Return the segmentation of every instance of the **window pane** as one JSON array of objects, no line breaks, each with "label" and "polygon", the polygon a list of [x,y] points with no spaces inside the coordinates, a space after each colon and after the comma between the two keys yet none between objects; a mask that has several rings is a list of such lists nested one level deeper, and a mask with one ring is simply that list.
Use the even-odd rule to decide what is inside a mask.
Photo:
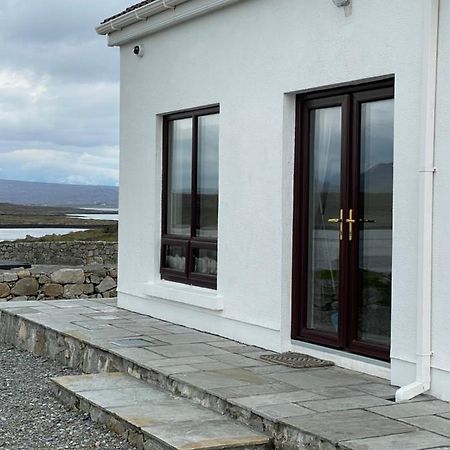
[{"label": "window pane", "polygon": [[341,176],[341,106],[312,110],[310,114],[310,182],[309,188],[308,273],[308,299],[307,322],[308,328],[336,334],[338,329],[339,291],[339,253],[340,249],[339,224],[336,220],[340,218]]},{"label": "window pane", "polygon": [[191,179],[192,157],[192,118],[171,121],[169,125],[169,143],[168,166],[167,233],[170,234],[190,236],[191,222]]},{"label": "window pane", "polygon": [[197,249],[199,248],[193,250],[194,258],[194,272],[202,274],[213,275],[217,275],[217,251],[209,249]]},{"label": "window pane", "polygon": [[186,255],[186,247],[182,246],[166,245],[168,246],[164,246],[163,255],[163,267],[183,272],[185,271]]},{"label": "window pane", "polygon": [[359,293],[358,297],[359,301],[358,316],[359,322],[358,335],[359,339],[386,345],[390,343],[391,296],[392,226],[393,164],[393,133],[394,99],[365,103],[361,105],[361,152],[359,206]]},{"label": "window pane", "polygon": [[196,236],[203,237],[217,238],[218,198],[218,152],[219,130],[219,114],[212,115],[202,116],[198,118],[198,164],[197,187],[197,225]]}]

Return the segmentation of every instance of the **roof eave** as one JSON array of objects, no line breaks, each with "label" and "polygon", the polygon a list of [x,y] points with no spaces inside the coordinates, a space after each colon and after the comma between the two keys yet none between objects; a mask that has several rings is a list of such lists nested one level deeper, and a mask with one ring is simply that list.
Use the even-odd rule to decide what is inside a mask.
[{"label": "roof eave", "polygon": [[[246,0],[157,0],[142,7],[111,20],[96,28],[98,34],[108,35],[108,46],[120,46],[132,42],[137,39],[149,35],[174,26],[192,19],[215,11],[235,3],[242,2]],[[182,5],[178,8],[174,8],[178,5]],[[171,9],[174,13],[170,13]]]},{"label": "roof eave", "polygon": [[111,20],[96,27],[96,32],[101,35],[107,35],[116,31],[119,31],[126,27],[138,22],[145,20],[149,17],[153,16],[169,9],[175,8],[176,6],[190,0],[157,0],[151,3]]}]

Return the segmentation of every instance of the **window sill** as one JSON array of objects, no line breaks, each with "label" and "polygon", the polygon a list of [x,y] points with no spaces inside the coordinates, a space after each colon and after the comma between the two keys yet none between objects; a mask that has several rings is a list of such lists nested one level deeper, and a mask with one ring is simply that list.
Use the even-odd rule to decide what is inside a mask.
[{"label": "window sill", "polygon": [[144,294],[147,296],[155,297],[191,306],[198,307],[215,311],[223,311],[223,297],[218,295],[216,291],[210,289],[187,285],[182,284],[165,280],[158,280],[160,281],[146,283],[144,286]]}]

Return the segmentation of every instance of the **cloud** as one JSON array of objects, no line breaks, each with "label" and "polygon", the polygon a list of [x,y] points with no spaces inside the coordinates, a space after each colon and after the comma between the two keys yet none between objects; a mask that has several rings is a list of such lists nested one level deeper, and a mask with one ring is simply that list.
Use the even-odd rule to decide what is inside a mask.
[{"label": "cloud", "polygon": [[9,179],[88,183],[93,184],[118,184],[118,99],[119,91],[118,50],[107,48],[105,38],[95,34],[94,27],[104,18],[128,6],[132,2],[123,0],[43,0],[35,1],[1,0],[0,5],[0,58],[2,62],[0,69],[0,177]]},{"label": "cloud", "polygon": [[21,149],[5,152],[1,155],[3,163],[0,172],[0,177],[6,179],[24,179],[31,181],[77,184],[89,184],[118,185],[118,171],[116,162],[118,157],[118,149],[113,147],[96,148],[83,150],[70,148],[46,149]]}]

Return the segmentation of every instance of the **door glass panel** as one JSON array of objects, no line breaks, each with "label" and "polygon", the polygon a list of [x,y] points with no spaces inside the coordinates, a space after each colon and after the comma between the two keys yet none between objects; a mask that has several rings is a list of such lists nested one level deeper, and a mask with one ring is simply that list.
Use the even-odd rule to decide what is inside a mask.
[{"label": "door glass panel", "polygon": [[338,328],[339,280],[339,223],[330,223],[328,219],[339,218],[340,213],[341,179],[341,107],[331,107],[310,111],[310,160],[308,246],[308,291],[307,324],[308,328],[332,333],[336,333]]},{"label": "door glass panel", "polygon": [[219,114],[203,116],[198,118],[198,164],[197,187],[197,212],[198,216],[196,236],[200,237],[217,238],[218,206],[218,159],[219,137]]},{"label": "door glass panel", "polygon": [[358,211],[359,230],[358,307],[358,339],[385,345],[390,344],[392,235],[393,156],[393,125],[394,99],[363,103],[361,107],[360,189]]},{"label": "door glass panel", "polygon": [[190,236],[191,224],[191,178],[192,156],[192,118],[171,121],[169,125],[168,184],[167,228],[167,234]]}]

